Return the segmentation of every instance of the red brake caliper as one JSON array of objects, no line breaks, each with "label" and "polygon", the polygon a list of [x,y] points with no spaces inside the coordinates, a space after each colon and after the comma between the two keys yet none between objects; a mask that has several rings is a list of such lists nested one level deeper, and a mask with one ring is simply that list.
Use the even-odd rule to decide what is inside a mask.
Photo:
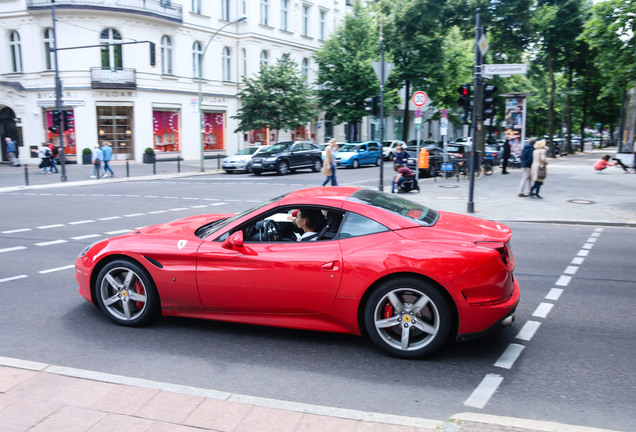
[{"label": "red brake caliper", "polygon": [[394,309],[391,303],[386,303],[384,309],[384,319],[387,319],[393,316],[394,314]]},{"label": "red brake caliper", "polygon": [[[135,288],[138,294],[143,295],[145,294],[145,290],[143,285],[139,279],[135,283]],[[135,305],[139,311],[140,310],[142,309],[144,304],[139,301],[135,303]]]}]

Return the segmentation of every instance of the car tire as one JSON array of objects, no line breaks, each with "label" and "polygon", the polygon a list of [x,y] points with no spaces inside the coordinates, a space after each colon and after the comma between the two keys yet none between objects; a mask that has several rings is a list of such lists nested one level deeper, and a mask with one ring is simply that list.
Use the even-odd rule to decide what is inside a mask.
[{"label": "car tire", "polygon": [[98,305],[105,315],[118,324],[125,326],[138,326],[146,324],[160,315],[160,299],[155,285],[147,271],[138,264],[130,260],[115,260],[105,265],[98,274],[95,287],[95,298]]},{"label": "car tire", "polygon": [[375,162],[375,166],[379,166],[381,162],[381,158],[377,158]]},{"label": "car tire", "polygon": [[288,162],[284,160],[280,160],[282,161],[279,161],[276,167],[277,174],[280,175],[285,175],[289,174],[290,171]]},{"label": "car tire", "polygon": [[262,172],[263,171],[259,170],[252,169],[252,173],[257,176],[260,176]]},{"label": "car tire", "polygon": [[392,152],[390,152],[388,158],[388,160],[392,161],[394,156]]},{"label": "car tire", "polygon": [[[419,358],[431,355],[441,348],[448,338],[453,324],[451,309],[449,302],[439,289],[429,283],[415,278],[402,277],[384,282],[372,292],[365,306],[364,315],[365,328],[372,342],[381,349],[393,356],[403,358]],[[405,328],[409,332],[407,338],[403,336]]]},{"label": "car tire", "polygon": [[317,172],[321,171],[322,167],[322,161],[318,159],[317,159],[313,161],[312,170],[313,172]]},{"label": "car tire", "polygon": [[355,169],[359,168],[360,164],[358,160],[359,159],[354,159],[352,162],[351,166],[354,170]]}]

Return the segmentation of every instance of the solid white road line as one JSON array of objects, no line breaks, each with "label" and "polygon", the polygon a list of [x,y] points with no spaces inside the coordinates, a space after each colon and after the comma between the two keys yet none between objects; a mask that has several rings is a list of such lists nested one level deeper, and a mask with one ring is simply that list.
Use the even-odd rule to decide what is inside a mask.
[{"label": "solid white road line", "polygon": [[29,228],[24,228],[20,229],[17,229],[5,231],[2,232],[2,234],[10,234],[24,232],[31,231],[31,229]]},{"label": "solid white road line", "polygon": [[518,344],[510,343],[504,352],[493,366],[507,369],[511,369],[525,347],[525,346]]},{"label": "solid white road line", "polygon": [[515,337],[518,339],[529,341],[531,340],[538,329],[542,323],[535,321],[527,321]]},{"label": "solid white road line", "polygon": [[61,239],[57,240],[45,242],[37,243],[36,242],[35,246],[48,246],[58,244],[67,243],[68,241],[66,240]]},{"label": "solid white road line", "polygon": [[20,250],[27,249],[26,247],[22,246],[16,246],[18,247],[14,247],[8,248],[0,249],[0,253],[16,251]]},{"label": "solid white road line", "polygon": [[555,305],[551,303],[544,303],[546,302],[539,304],[533,313],[532,316],[542,318],[546,318],[549,313],[553,307]]},{"label": "solid white road line", "polygon": [[545,297],[546,300],[551,300],[558,301],[560,297],[564,290],[559,288],[552,288]]},{"label": "solid white road line", "polygon": [[43,274],[59,271],[70,269],[74,268],[75,267],[74,263],[73,265],[69,265],[61,267],[54,268],[40,271],[38,271],[38,273]]},{"label": "solid white road line", "polygon": [[484,408],[503,380],[502,376],[495,374],[487,374],[469,397],[464,403],[463,405],[478,408]]},{"label": "solid white road line", "polygon": [[0,283],[5,282],[26,278],[29,276],[25,275],[17,275],[19,276],[7,277],[9,278],[0,279]]}]

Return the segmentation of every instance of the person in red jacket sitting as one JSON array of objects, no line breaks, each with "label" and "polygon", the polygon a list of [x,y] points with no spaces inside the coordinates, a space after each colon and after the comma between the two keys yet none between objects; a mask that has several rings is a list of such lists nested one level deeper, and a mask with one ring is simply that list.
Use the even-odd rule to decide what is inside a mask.
[{"label": "person in red jacket sitting", "polygon": [[594,164],[594,168],[596,171],[596,173],[601,173],[609,166],[613,166],[613,164],[609,163],[610,155],[605,155],[598,161]]}]

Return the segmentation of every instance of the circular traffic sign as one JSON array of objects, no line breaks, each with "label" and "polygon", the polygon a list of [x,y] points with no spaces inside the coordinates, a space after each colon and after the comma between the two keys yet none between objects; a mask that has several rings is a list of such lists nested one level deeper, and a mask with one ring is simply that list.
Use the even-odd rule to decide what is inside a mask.
[{"label": "circular traffic sign", "polygon": [[420,107],[426,104],[428,97],[426,93],[422,91],[418,91],[413,94],[412,99],[413,103],[417,106]]}]

